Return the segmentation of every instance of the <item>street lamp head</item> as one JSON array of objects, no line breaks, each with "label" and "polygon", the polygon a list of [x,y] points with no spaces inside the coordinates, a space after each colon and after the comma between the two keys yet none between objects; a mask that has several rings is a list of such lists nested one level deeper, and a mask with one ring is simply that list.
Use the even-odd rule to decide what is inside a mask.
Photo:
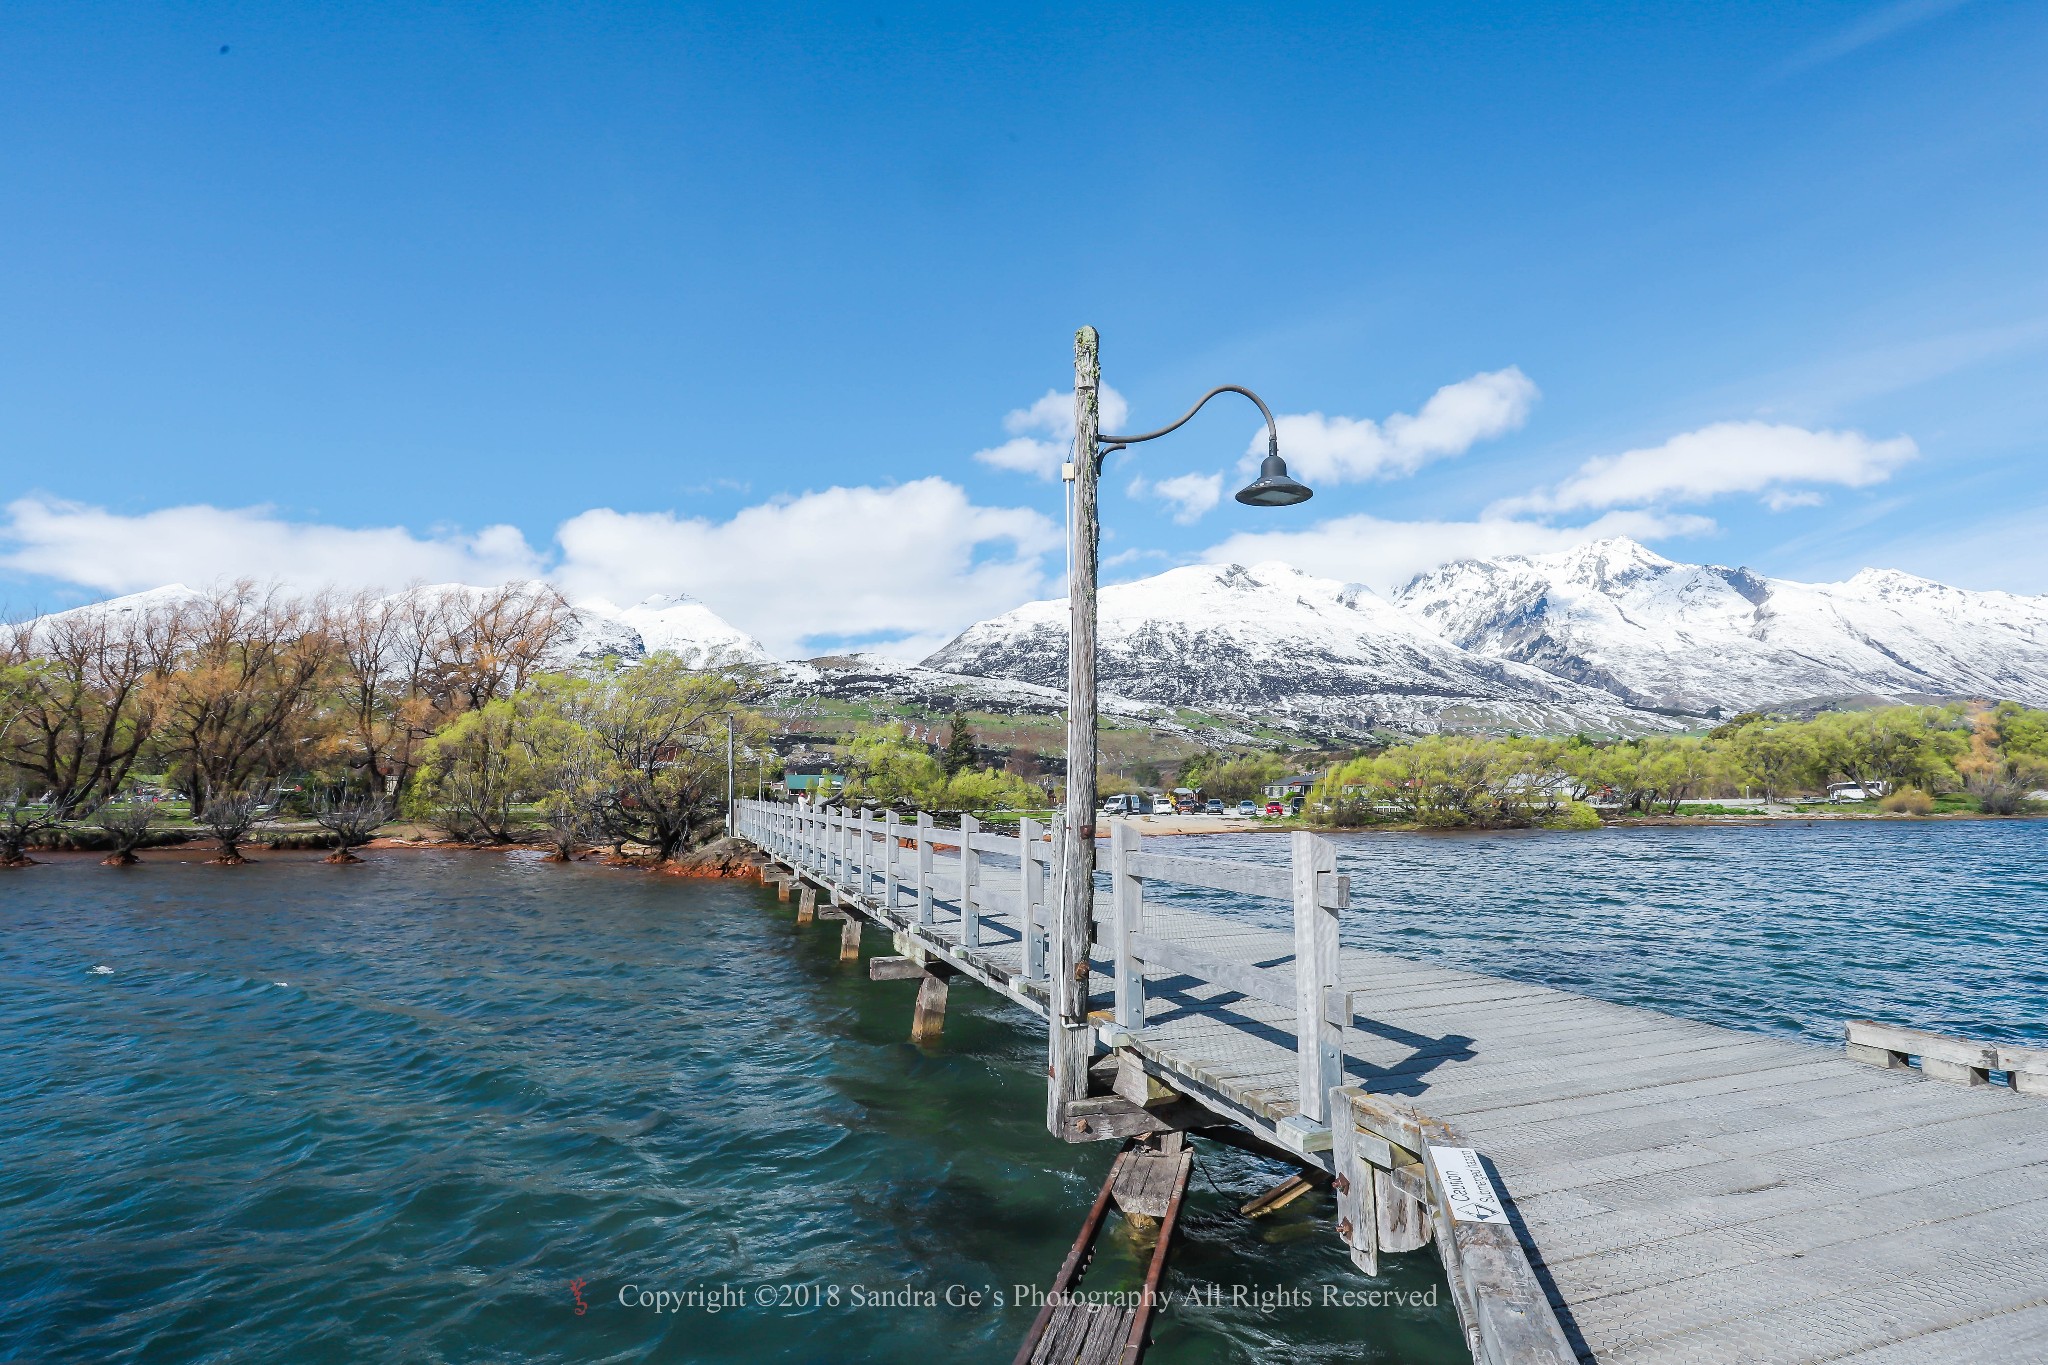
[{"label": "street lamp head", "polygon": [[1259,478],[1235,494],[1236,501],[1252,506],[1279,507],[1295,505],[1309,500],[1313,495],[1312,490],[1289,476],[1285,463],[1275,447],[1263,458]]}]

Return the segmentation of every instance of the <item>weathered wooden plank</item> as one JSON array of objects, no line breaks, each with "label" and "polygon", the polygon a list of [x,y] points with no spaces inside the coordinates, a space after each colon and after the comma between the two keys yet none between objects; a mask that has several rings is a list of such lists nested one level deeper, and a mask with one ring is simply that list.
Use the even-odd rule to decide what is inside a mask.
[{"label": "weathered wooden plank", "polygon": [[1131,876],[1273,900],[1291,900],[1293,893],[1291,871],[1287,868],[1146,852],[1136,855],[1131,867]]},{"label": "weathered wooden plank", "polygon": [[973,815],[964,814],[960,817],[962,837],[959,874],[960,884],[957,903],[961,921],[961,942],[968,948],[979,948],[981,940],[977,879],[980,859],[972,844],[979,824]]},{"label": "weathered wooden plank", "polygon": [[1997,1047],[1997,1066],[2008,1074],[2008,1083],[2015,1092],[2032,1096],[2048,1097],[2048,1048],[2028,1048],[2002,1044]]},{"label": "weathered wooden plank", "polygon": [[1851,1059],[1892,1070],[1903,1066],[1906,1054],[1921,1058],[1921,1071],[1928,1077],[1966,1085],[1982,1085],[1988,1083],[1987,1071],[1998,1067],[1997,1046],[1924,1031],[1877,1023],[1869,1020],[1849,1020],[1845,1026],[1846,1045]]},{"label": "weathered wooden plank", "polygon": [[1342,1033],[1327,1017],[1338,983],[1339,944],[1337,911],[1348,899],[1348,881],[1338,895],[1335,847],[1327,840],[1304,831],[1293,834],[1294,978],[1300,1112],[1319,1125],[1328,1121],[1330,1091],[1343,1083]]},{"label": "weathered wooden plank", "polygon": [[1022,966],[1024,977],[1033,980],[1043,979],[1045,973],[1044,937],[1045,863],[1038,855],[1041,829],[1037,821],[1023,816],[1020,820],[1020,840],[1023,854],[1017,884],[1018,901],[1015,913],[1020,934],[1025,945]]},{"label": "weathered wooden plank", "polygon": [[1579,1356],[1565,1333],[1487,1175],[1459,1156],[1470,1157],[1470,1149],[1430,1145],[1424,1151],[1433,1194],[1432,1209],[1448,1273],[1463,1293],[1454,1296],[1466,1313],[1461,1313],[1475,1360],[1483,1365],[1574,1365]]},{"label": "weathered wooden plank", "polygon": [[1135,859],[1142,856],[1142,837],[1130,822],[1121,820],[1111,823],[1111,873],[1115,923],[1113,942],[1115,962],[1115,1017],[1119,1026],[1132,1032],[1143,1029],[1146,1016],[1144,970],[1134,944],[1143,932],[1143,885],[1131,868]]},{"label": "weathered wooden plank", "polygon": [[1281,1006],[1290,1006],[1295,1002],[1292,980],[1241,962],[1230,961],[1188,948],[1174,941],[1142,932],[1129,935],[1129,947],[1147,970],[1196,977],[1228,990]]},{"label": "weathered wooden plank", "polygon": [[882,906],[892,914],[897,907],[901,837],[900,815],[893,809],[885,813],[883,827],[882,877]]},{"label": "weathered wooden plank", "polygon": [[931,842],[932,822],[929,813],[919,812],[917,816],[917,920],[922,925],[931,925],[934,919],[932,874],[933,870],[933,851]]}]

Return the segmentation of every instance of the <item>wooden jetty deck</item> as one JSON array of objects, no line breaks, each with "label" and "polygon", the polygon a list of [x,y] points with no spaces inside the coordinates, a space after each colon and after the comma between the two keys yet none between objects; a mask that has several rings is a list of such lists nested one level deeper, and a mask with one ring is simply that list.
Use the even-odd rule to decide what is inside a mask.
[{"label": "wooden jetty deck", "polygon": [[[1475,1359],[1626,1362],[2040,1362],[2048,1359],[2048,1050],[1998,1049],[1865,1025],[1846,1051],[1753,1034],[1336,944],[1336,923],[1349,896],[1328,842],[1297,834],[1291,868],[1159,854],[1120,824],[1105,856],[1111,889],[1097,894],[1091,1004],[1102,1048],[1157,1087],[1081,1102],[1063,1120],[1069,1140],[1110,1137],[1227,1122],[1337,1179],[1341,1235],[1368,1270],[1382,1253],[1437,1244]],[[805,809],[742,801],[736,831],[844,906],[855,943],[863,921],[893,933],[903,972],[939,983],[920,1011],[942,1007],[945,979],[963,974],[1045,1017],[1044,895],[1052,847],[1028,821],[1019,838]],[[1291,903],[1293,934],[1177,906],[1160,886],[1179,883]]]}]

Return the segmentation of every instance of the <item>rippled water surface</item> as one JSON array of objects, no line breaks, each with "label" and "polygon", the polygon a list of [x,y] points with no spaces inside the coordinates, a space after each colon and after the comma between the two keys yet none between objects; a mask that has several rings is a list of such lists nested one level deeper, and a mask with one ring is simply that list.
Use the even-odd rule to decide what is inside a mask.
[{"label": "rippled water surface", "polygon": [[[1845,1018],[1865,1017],[2004,1041],[2048,1041],[2048,822],[1967,820],[1619,828],[1581,833],[1367,833],[1337,836],[1340,868],[1352,874],[1352,908],[1343,921],[1344,942],[1737,1027],[1838,1043]],[[1282,836],[1228,835],[1175,839],[1173,852],[1283,862],[1289,854]],[[1232,911],[1284,923],[1255,902]]]},{"label": "rippled water surface", "polygon": [[[1058,1145],[1042,1132],[1042,1036],[1023,1015],[966,983],[955,986],[943,1043],[923,1051],[905,1043],[912,990],[836,961],[836,925],[804,927],[760,888],[483,855],[401,853],[348,869],[283,858],[235,870],[166,862],[123,871],[61,861],[0,878],[0,1359],[107,1361],[1006,1361],[1031,1315],[1016,1304],[856,1309],[850,1290],[1000,1291],[1048,1281],[1109,1163],[1107,1149]],[[1347,940],[1743,1027],[1829,1039],[1855,1014],[2016,1040],[2048,1037],[2048,825],[1972,822],[1474,836],[1358,835],[1340,840],[1355,892]],[[1167,1289],[1372,1288],[1336,1249],[1325,1197],[1253,1225],[1233,1210],[1282,1171],[1206,1142]],[[1153,1360],[1462,1360],[1442,1293],[1435,1310],[1177,1306],[1161,1320]],[[656,1313],[618,1302],[626,1285],[658,1290],[840,1285],[840,1306]],[[1175,851],[1283,860],[1286,840],[1254,835],[1177,840]],[[1377,1287],[1427,1292],[1441,1277],[1429,1253],[1399,1259]],[[1113,1233],[1090,1287],[1136,1284],[1133,1248]]]},{"label": "rippled water surface", "polygon": [[[906,1043],[914,984],[876,982],[837,960],[837,925],[804,927],[761,888],[470,854],[396,853],[343,869],[279,859],[238,869],[160,863],[122,871],[71,861],[0,876],[0,1360],[122,1362],[1007,1361],[1032,1317],[1009,1300],[1013,1285],[1048,1282],[1109,1166],[1108,1146],[1066,1147],[1043,1131],[1043,1036],[1021,1013],[967,983],[954,987],[943,1043],[923,1051]],[[1371,1287],[1335,1245],[1327,1199],[1307,1198],[1254,1225],[1234,1209],[1286,1170],[1204,1143],[1168,1290]],[[1407,1256],[1377,1287],[1437,1293],[1435,1309],[1177,1308],[1159,1322],[1154,1360],[1460,1360],[1434,1258]],[[618,1302],[625,1285],[652,1290],[840,1286],[841,1306],[657,1313]],[[1127,1240],[1112,1232],[1089,1287],[1132,1287],[1143,1274]],[[939,1294],[939,1307],[853,1308],[852,1287]],[[1002,1293],[1006,1303],[944,1305],[947,1288]]]}]

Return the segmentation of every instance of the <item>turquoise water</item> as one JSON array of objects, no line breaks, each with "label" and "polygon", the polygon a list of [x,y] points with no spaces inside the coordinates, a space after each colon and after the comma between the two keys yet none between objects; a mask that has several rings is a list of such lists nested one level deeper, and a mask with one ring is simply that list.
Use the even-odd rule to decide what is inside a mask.
[{"label": "turquoise water", "polygon": [[[1662,1010],[1732,1027],[1839,1044],[1844,1019],[1863,1017],[2015,1043],[2048,1041],[2048,822],[1968,820],[1617,828],[1582,833],[1362,834],[1338,836],[1339,866],[1352,877],[1352,908],[1343,919],[1343,942]],[[1286,839],[1242,834],[1175,839],[1173,852],[1284,862]],[[1231,909],[1280,927],[1283,909],[1251,902]]]},{"label": "turquoise water", "polygon": [[[868,982],[865,968],[837,963],[837,925],[803,927],[761,888],[475,854],[395,853],[350,868],[276,859],[238,869],[157,863],[125,871],[66,861],[0,876],[0,1038],[0,1360],[122,1362],[1007,1361],[1032,1318],[1011,1290],[1051,1279],[1113,1156],[1108,1146],[1066,1147],[1043,1132],[1043,1038],[1018,1012],[968,984],[955,986],[942,1044],[923,1051],[906,1043],[914,984]],[[1354,1272],[1332,1237],[1326,1196],[1249,1224],[1234,1209],[1286,1170],[1204,1142],[1167,1290],[1224,1296],[1160,1319],[1154,1360],[1461,1360],[1434,1258],[1408,1256],[1376,1286]],[[1320,1285],[1436,1293],[1436,1308],[1240,1308],[1234,1292]],[[659,1312],[638,1306],[637,1291],[712,1294],[724,1286],[771,1305]],[[1088,1287],[1135,1287],[1141,1262],[1114,1228]],[[933,1306],[886,1306],[905,1289],[939,1299]]]},{"label": "turquoise water", "polygon": [[[1007,1361],[1031,1316],[1011,1290],[1049,1280],[1108,1164],[1106,1147],[1065,1148],[1042,1132],[1042,1037],[1023,1015],[968,984],[955,985],[943,1043],[922,1051],[905,1043],[913,988],[836,962],[836,925],[804,927],[760,888],[487,855],[404,853],[341,869],[282,857],[237,870],[163,861],[124,871],[68,860],[0,877],[0,1280],[0,1359],[46,1361]],[[1355,890],[1347,940],[1745,1027],[1831,1040],[1856,1013],[1999,1038],[2042,1040],[2048,1005],[2048,825],[1972,823],[1605,831],[1583,835],[1357,835],[1339,841]],[[1167,1289],[1224,1299],[1172,1307],[1160,1321],[1152,1360],[1462,1360],[1432,1255],[1405,1256],[1375,1286],[1336,1250],[1326,1196],[1250,1224],[1234,1208],[1284,1170],[1205,1142]],[[1238,1286],[1438,1291],[1434,1309],[1233,1306]],[[619,1299],[632,1291],[767,1293],[771,1304],[659,1313]],[[1282,860],[1286,840],[1248,834],[1176,841],[1174,850]],[[1091,1289],[1136,1284],[1137,1252],[1118,1229],[1090,1277]],[[889,1290],[934,1295],[933,1306],[854,1305]]]}]

